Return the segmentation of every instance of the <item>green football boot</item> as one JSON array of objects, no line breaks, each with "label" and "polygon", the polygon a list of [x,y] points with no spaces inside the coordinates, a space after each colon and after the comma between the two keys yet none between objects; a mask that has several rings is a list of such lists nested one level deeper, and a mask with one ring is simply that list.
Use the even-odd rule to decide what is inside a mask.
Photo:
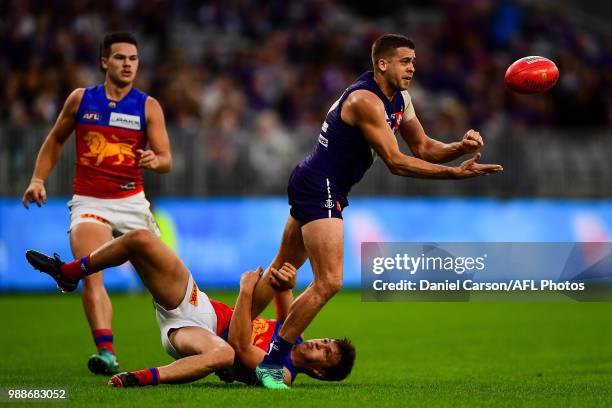
[{"label": "green football boot", "polygon": [[88,367],[91,372],[95,374],[113,375],[119,373],[119,364],[115,355],[107,350],[107,349],[103,347],[101,351],[91,356],[88,361]]},{"label": "green football boot", "polygon": [[256,376],[258,380],[265,388],[275,390],[282,390],[291,389],[284,382],[284,368],[266,367],[257,366],[255,372]]}]

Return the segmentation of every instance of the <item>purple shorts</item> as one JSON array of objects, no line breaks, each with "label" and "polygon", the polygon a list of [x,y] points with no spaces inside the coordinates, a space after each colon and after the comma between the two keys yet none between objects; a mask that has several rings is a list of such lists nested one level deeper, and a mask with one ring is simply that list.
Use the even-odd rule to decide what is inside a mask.
[{"label": "purple shorts", "polygon": [[342,210],[349,204],[346,195],[339,190],[332,181],[327,178],[314,174],[307,169],[298,166],[293,171],[290,176],[287,190],[291,216],[297,220],[302,226],[310,222],[318,219],[329,218],[337,218],[342,219]]}]

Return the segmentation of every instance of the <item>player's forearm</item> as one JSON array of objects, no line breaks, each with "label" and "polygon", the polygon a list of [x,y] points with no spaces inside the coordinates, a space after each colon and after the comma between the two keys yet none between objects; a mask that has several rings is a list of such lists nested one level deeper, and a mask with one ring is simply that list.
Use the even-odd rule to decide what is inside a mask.
[{"label": "player's forearm", "polygon": [[466,153],[463,148],[461,142],[443,143],[436,140],[430,140],[420,153],[420,158],[432,163],[447,163],[460,157]]},{"label": "player's forearm", "polygon": [[274,297],[274,305],[276,312],[277,320],[281,320],[284,321],[288,314],[291,305],[293,301],[293,297],[292,290],[284,290],[276,293]]},{"label": "player's forearm", "polygon": [[439,179],[451,179],[456,178],[456,174],[454,168],[442,165],[431,163],[427,161],[408,156],[401,154],[403,155],[385,161],[392,174],[401,176],[418,178]]},{"label": "player's forearm", "polygon": [[50,135],[45,140],[37,156],[35,167],[32,177],[32,179],[37,179],[44,182],[52,170],[60,159],[63,146],[56,138]]},{"label": "player's forearm", "polygon": [[228,343],[236,350],[241,350],[245,349],[250,345],[252,326],[251,314],[252,292],[247,292],[241,289],[240,293],[236,302],[235,308],[231,319],[228,337]]}]

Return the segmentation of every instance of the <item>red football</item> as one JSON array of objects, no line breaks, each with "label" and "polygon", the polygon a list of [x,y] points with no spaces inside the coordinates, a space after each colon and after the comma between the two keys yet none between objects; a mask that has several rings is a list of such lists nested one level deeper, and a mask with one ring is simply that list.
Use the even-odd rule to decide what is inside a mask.
[{"label": "red football", "polygon": [[516,61],[507,69],[504,80],[508,87],[519,93],[526,94],[542,93],[552,88],[556,83],[559,77],[559,72],[557,67],[554,62],[544,57],[538,56],[527,56]]}]

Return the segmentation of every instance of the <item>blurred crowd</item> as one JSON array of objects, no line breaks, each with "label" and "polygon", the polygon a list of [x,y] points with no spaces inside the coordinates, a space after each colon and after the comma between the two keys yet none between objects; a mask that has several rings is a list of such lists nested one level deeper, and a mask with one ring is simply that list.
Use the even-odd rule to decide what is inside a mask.
[{"label": "blurred crowd", "polygon": [[[544,7],[521,1],[451,0],[405,2],[336,2],[328,0],[276,0],[176,1],[116,0],[24,1],[0,1],[0,121],[17,127],[35,124],[52,124],[71,89],[100,83],[103,77],[98,70],[98,42],[108,30],[132,31],[139,39],[140,65],[136,86],[160,100],[171,127],[200,141],[201,151],[176,154],[197,154],[206,164],[210,183],[224,183],[231,175],[242,174],[259,180],[259,189],[274,192],[286,184],[286,173],[315,142],[321,122],[331,104],[360,73],[371,68],[370,47],[375,37],[388,32],[402,33],[414,39],[416,46],[416,76],[410,89],[419,118],[429,134],[443,140],[456,140],[469,128],[479,129],[486,138],[498,138],[508,133],[519,134],[532,130],[608,128],[612,120],[612,40],[609,34],[578,24],[554,7]],[[542,55],[556,61],[562,76],[554,90],[539,96],[523,96],[508,91],[502,81],[506,69],[514,60],[527,55]]]}]

